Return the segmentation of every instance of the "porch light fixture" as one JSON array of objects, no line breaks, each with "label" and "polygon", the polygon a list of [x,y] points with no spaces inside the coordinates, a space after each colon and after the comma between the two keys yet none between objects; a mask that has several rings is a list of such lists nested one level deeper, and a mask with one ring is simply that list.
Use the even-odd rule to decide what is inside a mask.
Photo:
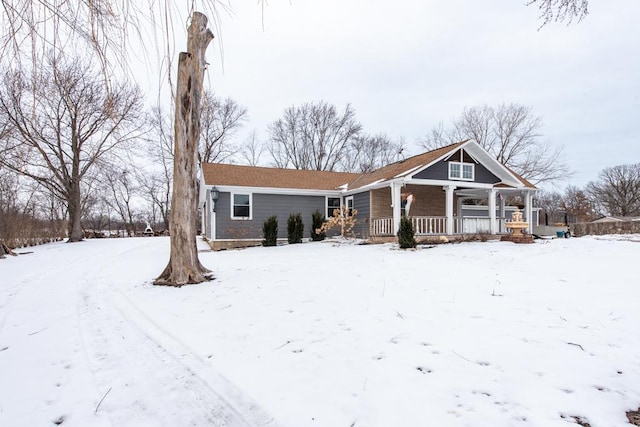
[{"label": "porch light fixture", "polygon": [[210,194],[211,194],[212,205],[213,211],[214,213],[216,210],[216,203],[219,198],[219,190],[214,186],[211,190]]}]

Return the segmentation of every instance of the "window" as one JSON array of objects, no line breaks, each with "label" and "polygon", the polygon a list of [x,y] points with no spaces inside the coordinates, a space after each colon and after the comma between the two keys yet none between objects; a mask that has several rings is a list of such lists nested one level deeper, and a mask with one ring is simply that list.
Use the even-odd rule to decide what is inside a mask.
[{"label": "window", "polygon": [[461,178],[460,170],[461,164],[459,163],[450,162],[449,165],[449,179],[457,179]]},{"label": "window", "polygon": [[474,165],[472,164],[462,164],[462,179],[465,180],[473,180],[474,178]]},{"label": "window", "polygon": [[449,162],[449,179],[472,181],[474,180],[474,163],[453,162]]},{"label": "window", "polygon": [[347,215],[351,216],[353,214],[354,204],[354,200],[353,196],[351,196],[346,198]]},{"label": "window", "polygon": [[337,197],[327,197],[327,209],[326,218],[329,218],[334,216],[334,210],[337,209],[339,210],[341,206],[341,198]]},{"label": "window", "polygon": [[251,198],[252,200],[251,194],[232,194],[232,219],[251,219]]}]

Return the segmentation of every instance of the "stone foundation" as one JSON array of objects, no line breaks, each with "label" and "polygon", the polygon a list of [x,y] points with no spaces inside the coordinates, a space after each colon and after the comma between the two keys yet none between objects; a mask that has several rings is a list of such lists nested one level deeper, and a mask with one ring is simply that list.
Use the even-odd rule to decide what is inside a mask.
[{"label": "stone foundation", "polygon": [[262,244],[262,240],[255,239],[257,240],[223,240],[207,241],[207,242],[213,251],[218,251],[232,249],[238,249],[250,247],[261,246]]},{"label": "stone foundation", "polygon": [[501,237],[500,241],[509,241],[515,243],[521,244],[534,243],[534,239],[532,235],[530,234],[525,234],[517,235],[513,234],[509,234]]}]

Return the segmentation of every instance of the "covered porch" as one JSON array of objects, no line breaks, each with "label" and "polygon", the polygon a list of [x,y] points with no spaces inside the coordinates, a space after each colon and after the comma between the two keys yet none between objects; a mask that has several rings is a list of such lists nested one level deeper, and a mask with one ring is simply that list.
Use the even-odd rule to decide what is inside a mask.
[{"label": "covered porch", "polygon": [[[400,218],[404,215],[408,215],[412,222],[417,236],[477,234],[507,234],[506,222],[511,219],[511,213],[506,211],[506,198],[521,197],[524,206],[522,210],[524,221],[528,222],[530,231],[533,225],[533,209],[532,202],[534,190],[485,185],[464,187],[451,185],[404,184],[394,182],[388,187],[378,189],[371,191],[371,206],[370,233],[371,237],[395,236],[399,230]],[[462,206],[465,200],[481,201],[482,207],[472,212]]]}]

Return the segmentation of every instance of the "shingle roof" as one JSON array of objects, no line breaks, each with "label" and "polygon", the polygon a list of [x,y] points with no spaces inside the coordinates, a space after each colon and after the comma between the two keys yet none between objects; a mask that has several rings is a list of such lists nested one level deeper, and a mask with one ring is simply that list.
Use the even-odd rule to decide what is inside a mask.
[{"label": "shingle roof", "polygon": [[361,175],[354,181],[350,185],[350,189],[358,188],[383,180],[389,180],[406,172],[420,168],[431,163],[447,153],[454,150],[467,141],[462,141],[457,143],[443,147],[393,163],[369,173]]},{"label": "shingle roof", "polygon": [[333,172],[308,170],[284,169],[223,164],[217,163],[204,163],[202,166],[205,184],[252,187],[281,188],[289,188],[319,190],[338,190],[340,186],[347,184],[360,176],[360,174],[341,172]]},{"label": "shingle roof", "polygon": [[[210,185],[274,188],[321,190],[337,190],[347,183],[349,190],[360,188],[378,182],[390,180],[426,166],[467,142],[463,141],[443,147],[393,163],[369,173],[362,174],[341,172],[335,172],[259,167],[213,163],[206,163],[202,164],[205,184]],[[507,168],[525,187],[536,188],[524,178]]]}]

